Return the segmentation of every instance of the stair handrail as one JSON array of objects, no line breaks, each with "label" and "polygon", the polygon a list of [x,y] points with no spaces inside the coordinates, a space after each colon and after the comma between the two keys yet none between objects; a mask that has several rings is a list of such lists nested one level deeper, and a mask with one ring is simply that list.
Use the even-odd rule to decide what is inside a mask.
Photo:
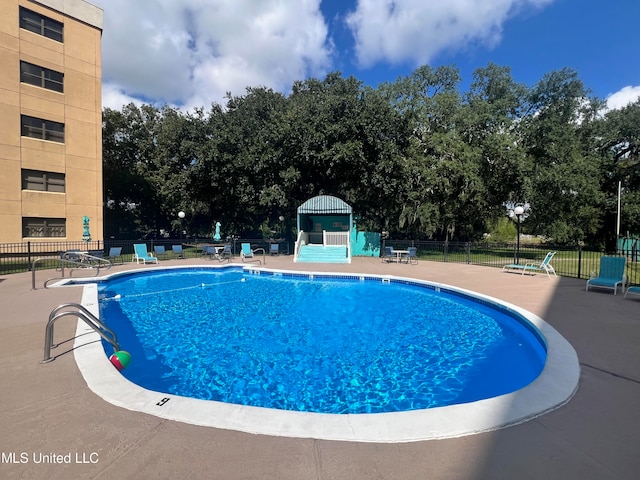
[{"label": "stair handrail", "polygon": [[43,286],[46,289],[49,282],[53,280],[66,278],[64,271],[66,266],[72,266],[68,268],[70,269],[69,277],[72,277],[74,270],[83,269],[83,270],[94,269],[96,273],[92,276],[98,276],[101,268],[110,269],[113,264],[110,260],[98,257],[90,256],[86,256],[103,262],[95,265],[88,264],[69,259],[44,257],[37,258],[33,261],[31,266],[32,278],[32,290],[36,290],[35,282],[36,264],[41,261],[56,262],[60,264],[61,277],[53,277],[46,280]]},{"label": "stair handrail", "polygon": [[[120,347],[115,333],[87,309],[83,305],[75,303],[66,303],[54,308],[50,314],[46,327],[45,334],[44,357],[40,363],[47,363],[53,360],[51,357],[51,349],[59,346],[53,344],[54,336],[54,324],[60,318],[67,316],[74,316],[82,320],[95,331],[99,334],[101,338],[107,342],[114,348],[114,352],[119,351]],[[60,311],[66,308],[75,308],[78,310],[72,310]]]},{"label": "stair handrail", "polygon": [[309,243],[309,237],[308,233],[307,233],[302,230],[300,230],[294,247],[294,262],[297,262],[301,247],[304,243]]}]

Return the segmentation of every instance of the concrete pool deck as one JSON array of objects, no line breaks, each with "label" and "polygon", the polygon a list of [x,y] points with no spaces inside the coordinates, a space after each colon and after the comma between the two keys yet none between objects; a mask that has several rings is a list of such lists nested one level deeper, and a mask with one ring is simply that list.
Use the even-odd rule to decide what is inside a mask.
[{"label": "concrete pool deck", "polygon": [[[573,345],[579,357],[581,372],[577,393],[566,405],[527,422],[491,432],[450,439],[391,444],[346,442],[266,436],[185,424],[123,409],[105,402],[88,388],[71,353],[59,354],[72,348],[72,340],[54,350],[55,361],[42,365],[45,326],[50,310],[63,303],[81,301],[82,288],[42,289],[42,282],[54,272],[37,272],[37,290],[31,290],[31,273],[0,276],[0,357],[2,361],[0,397],[2,408],[0,419],[1,478],[172,478],[383,479],[586,478],[636,479],[640,463],[637,447],[640,443],[640,301],[605,292],[584,292],[585,280],[501,273],[500,269],[445,263],[421,262],[417,265],[382,264],[379,259],[357,257],[351,265],[319,264],[293,264],[291,256],[266,258],[268,268],[387,274],[410,277],[454,285],[507,301],[539,315]],[[72,318],[56,323],[56,342],[74,337],[76,322]],[[204,259],[161,261],[163,265],[212,264]],[[114,267],[111,271],[143,267],[130,264]]]}]

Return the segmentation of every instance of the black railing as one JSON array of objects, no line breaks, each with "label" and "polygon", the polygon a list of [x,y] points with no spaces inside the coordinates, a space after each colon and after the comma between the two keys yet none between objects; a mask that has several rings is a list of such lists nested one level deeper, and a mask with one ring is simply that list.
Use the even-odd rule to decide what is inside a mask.
[{"label": "black railing", "polygon": [[[275,243],[280,244],[279,253],[287,256],[292,250],[292,245],[285,241],[277,240],[231,238],[220,242],[215,242],[209,239],[188,238],[186,239],[122,240],[59,242],[42,242],[0,243],[0,274],[18,273],[31,270],[34,260],[49,258],[53,261],[39,261],[36,265],[37,270],[51,269],[59,267],[59,260],[64,252],[71,250],[85,251],[94,256],[108,258],[112,247],[120,247],[121,251],[117,258],[110,259],[117,263],[126,263],[132,261],[134,250],[133,244],[146,244],[149,252],[154,253],[156,245],[164,247],[165,252],[159,259],[184,258],[195,258],[203,256],[204,247],[208,245],[222,245],[226,243],[231,244],[233,256],[240,256],[241,243],[249,243],[253,249],[258,248],[264,248],[266,252],[270,252],[270,244]],[[173,250],[174,245],[182,246],[182,255],[175,254]]]},{"label": "black railing", "polygon": [[587,279],[597,274],[601,256],[605,255],[622,256],[627,257],[626,272],[629,284],[640,284],[640,266],[636,252],[624,251],[609,253],[598,251],[585,250],[579,246],[575,247],[520,244],[518,252],[516,243],[511,244],[507,243],[503,244],[476,242],[451,242],[429,241],[393,240],[385,240],[383,246],[390,246],[396,249],[405,249],[409,247],[417,247],[417,255],[420,260],[438,261],[442,262],[463,263],[501,268],[505,265],[513,263],[516,256],[520,264],[533,263],[541,263],[549,251],[556,251],[551,263],[559,276]]},{"label": "black railing", "polygon": [[[585,250],[579,247],[521,244],[518,252],[516,244],[502,244],[475,242],[457,242],[394,240],[384,240],[383,246],[391,246],[397,249],[405,249],[410,246],[417,247],[417,256],[420,261],[433,261],[471,264],[503,268],[505,264],[513,263],[516,252],[520,263],[542,262],[547,252],[552,250],[557,252],[551,263],[559,275],[569,277],[584,279],[596,274],[599,268],[600,258],[605,252]],[[173,253],[172,245],[181,245],[184,258],[192,258],[203,257],[204,246],[231,243],[233,256],[240,256],[241,243],[249,243],[253,249],[262,248],[269,252],[271,243],[280,243],[279,251],[281,255],[293,254],[293,245],[289,242],[279,240],[257,239],[246,239],[233,237],[221,242],[215,242],[209,239],[188,238],[181,241],[177,239],[84,241],[70,242],[29,242],[0,244],[0,274],[15,273],[29,271],[36,258],[51,258],[52,262],[41,261],[36,265],[37,269],[52,269],[60,265],[52,259],[59,259],[62,253],[69,250],[77,250],[86,251],[95,256],[108,257],[111,247],[121,247],[121,255],[115,261],[124,263],[131,262],[134,250],[133,245],[139,243],[146,244],[149,252],[154,252],[155,246],[163,246],[166,252],[163,257],[169,259],[179,257]],[[627,256],[627,276],[631,284],[640,284],[640,276],[637,250],[606,254]]]}]

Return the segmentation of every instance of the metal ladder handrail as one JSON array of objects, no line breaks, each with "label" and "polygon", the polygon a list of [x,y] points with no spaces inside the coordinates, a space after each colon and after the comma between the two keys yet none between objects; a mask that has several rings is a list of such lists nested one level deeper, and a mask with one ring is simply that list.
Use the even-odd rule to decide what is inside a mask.
[{"label": "metal ladder handrail", "polygon": [[62,277],[53,277],[46,280],[43,285],[44,289],[48,288],[47,285],[50,281],[62,279],[66,278],[64,274],[65,265],[75,265],[79,266],[75,268],[70,268],[70,272],[69,277],[72,277],[72,274],[75,269],[94,269],[95,273],[94,277],[99,275],[101,268],[106,267],[106,269],[110,269],[113,264],[110,260],[98,257],[94,257],[90,256],[90,257],[107,263],[103,265],[91,265],[66,259],[58,258],[53,258],[43,257],[35,259],[32,263],[31,269],[32,273],[32,290],[36,289],[35,283],[36,265],[39,261],[59,262]]},{"label": "metal ladder handrail", "polygon": [[[99,334],[101,338],[107,342],[114,348],[114,352],[119,351],[120,347],[115,333],[87,309],[83,305],[75,303],[67,303],[54,308],[50,314],[46,327],[45,334],[44,357],[40,363],[47,363],[53,360],[51,357],[51,349],[59,346],[53,344],[54,336],[54,324],[60,318],[67,316],[75,316],[83,321],[95,331]],[[65,311],[60,311],[65,308],[74,308],[79,309],[76,311],[69,310]]]}]

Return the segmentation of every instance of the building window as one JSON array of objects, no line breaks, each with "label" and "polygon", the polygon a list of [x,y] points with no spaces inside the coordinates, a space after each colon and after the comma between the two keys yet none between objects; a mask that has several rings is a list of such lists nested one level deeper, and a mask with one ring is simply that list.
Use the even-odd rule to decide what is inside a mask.
[{"label": "building window", "polygon": [[54,40],[59,42],[63,42],[63,23],[59,22],[27,9],[20,6],[20,28],[22,28]]},{"label": "building window", "polygon": [[26,217],[22,219],[23,237],[66,237],[66,220],[61,218],[44,218]]},{"label": "building window", "polygon": [[34,170],[22,169],[22,190],[30,190],[54,192],[65,193],[65,176],[63,173],[39,171]]},{"label": "building window", "polygon": [[20,61],[20,81],[51,90],[63,93],[63,85],[64,73],[59,72],[23,61]]},{"label": "building window", "polygon": [[64,124],[62,123],[51,121],[25,115],[21,115],[21,135],[28,137],[57,142],[64,143]]}]

